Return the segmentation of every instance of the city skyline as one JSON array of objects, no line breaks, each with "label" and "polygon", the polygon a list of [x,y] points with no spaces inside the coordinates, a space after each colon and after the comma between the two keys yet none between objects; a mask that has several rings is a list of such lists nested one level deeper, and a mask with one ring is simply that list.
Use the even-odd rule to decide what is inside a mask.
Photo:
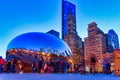
[{"label": "city skyline", "polygon": [[[40,0],[30,1],[28,2],[23,0],[19,1],[12,0],[10,2],[6,0],[4,1],[0,1],[0,12],[3,12],[1,13],[0,14],[0,45],[1,43],[0,50],[0,56],[1,54],[4,58],[5,56],[7,46],[12,39],[21,34],[29,32],[46,32],[52,29],[56,30],[61,33],[61,29],[62,25],[61,26],[62,10],[62,0],[57,1],[55,0],[50,0],[38,1]],[[120,11],[119,0],[112,0],[108,2],[110,3],[106,2],[109,0],[101,0],[97,2],[94,0],[89,0],[91,1],[86,0],[82,1],[83,0],[67,0],[76,5],[76,20],[77,26],[76,24],[77,31],[79,36],[82,37],[82,41],[87,35],[87,32],[88,24],[92,22],[96,22],[98,25],[98,27],[106,33],[108,33],[108,30],[113,29],[115,30],[119,37],[120,38],[119,26],[120,24]],[[53,4],[55,5],[50,5]],[[48,13],[49,11],[49,15]],[[120,43],[120,40],[119,41]]]}]

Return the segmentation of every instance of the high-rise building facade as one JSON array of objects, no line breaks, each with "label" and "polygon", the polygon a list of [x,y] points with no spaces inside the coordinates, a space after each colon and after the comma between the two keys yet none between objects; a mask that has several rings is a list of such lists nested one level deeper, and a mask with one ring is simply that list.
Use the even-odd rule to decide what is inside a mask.
[{"label": "high-rise building facade", "polygon": [[120,76],[120,70],[119,72],[120,68],[120,49],[115,49],[113,53],[114,55],[114,73],[119,76]]},{"label": "high-rise building facade", "polygon": [[64,40],[70,47],[72,51],[73,55],[72,57],[75,62],[76,63],[80,63],[78,62],[82,61],[84,56],[82,55],[84,54],[83,51],[83,47],[82,40],[78,35],[74,34],[67,34],[64,39]]},{"label": "high-rise building facade", "polygon": [[[69,15],[73,15],[74,17],[74,21],[75,19],[74,23],[76,27],[76,6],[73,4],[67,1],[63,0],[62,1],[62,38],[63,40],[68,31],[67,22],[68,24],[68,17]],[[75,26],[74,28],[76,28]]]},{"label": "high-rise building facade", "polygon": [[75,63],[79,63],[83,58],[83,50],[82,39],[77,35],[76,26],[76,12],[75,7],[76,9],[75,5],[67,1],[65,1],[63,0],[62,5],[62,38],[70,47],[72,51],[73,55],[72,57]]},{"label": "high-rise building facade", "polygon": [[91,64],[90,60],[92,56],[90,55],[95,55],[95,58],[97,63],[96,64],[96,68],[101,71],[102,69],[102,62],[103,58],[101,57],[104,55],[101,55],[107,52],[106,42],[106,38],[105,35],[102,30],[101,30],[98,28],[96,23],[94,22],[89,24],[88,25],[88,37],[84,38],[84,42],[85,40],[84,45],[84,56],[86,68],[90,69],[90,64]]},{"label": "high-rise building facade", "polygon": [[89,40],[87,36],[85,39],[84,37],[84,57],[86,68],[87,72],[88,71],[90,70],[87,70],[90,65],[90,61],[89,63],[90,58],[90,54],[89,51],[90,53],[89,48]]},{"label": "high-rise building facade", "polygon": [[115,48],[116,49],[119,49],[119,41],[117,33],[112,29],[108,31],[108,50],[109,52],[113,52]]}]

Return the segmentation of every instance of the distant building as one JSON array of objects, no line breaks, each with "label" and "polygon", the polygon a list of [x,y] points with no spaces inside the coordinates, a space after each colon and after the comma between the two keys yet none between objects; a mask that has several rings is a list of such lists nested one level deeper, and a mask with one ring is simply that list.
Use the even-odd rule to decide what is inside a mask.
[{"label": "distant building", "polygon": [[107,53],[107,49],[106,45],[107,45],[106,41],[106,37],[102,30],[101,30],[98,28],[96,23],[94,22],[89,24],[88,25],[88,37],[84,38],[84,42],[85,40],[84,45],[84,54],[85,64],[87,68],[90,68],[90,64],[91,62],[90,61],[92,53],[94,56],[95,54],[95,58],[97,62],[96,66],[97,70],[100,70],[101,72],[102,68],[102,63],[101,65],[103,58],[102,59],[102,54],[103,54]]},{"label": "distant building", "polygon": [[108,40],[108,33],[105,33],[104,35],[106,38],[106,48],[108,53],[112,53],[109,51]]},{"label": "distant building", "polygon": [[[75,19],[74,24],[76,27],[76,6],[73,4],[67,1],[63,0],[62,1],[62,38],[63,40],[68,31],[67,22],[68,24],[68,17],[69,15],[73,15],[74,17],[74,21]],[[75,26],[74,28],[76,28]]]},{"label": "distant building", "polygon": [[82,41],[82,46],[83,56],[84,58],[84,41]]},{"label": "distant building", "polygon": [[109,52],[113,52],[115,48],[116,49],[119,49],[119,41],[117,33],[112,29],[108,31],[108,50]]},{"label": "distant building", "polygon": [[59,32],[58,32],[54,30],[49,30],[51,31],[46,32],[53,35],[59,38]]},{"label": "distant building", "polygon": [[[90,58],[90,54],[89,51],[90,53],[89,46],[89,40],[88,37],[84,38],[84,55],[85,65],[87,69],[90,65],[90,61],[89,63]],[[90,71],[88,69],[85,70]]]},{"label": "distant building", "polygon": [[119,75],[120,77],[120,49],[115,49],[113,53],[114,55],[114,61],[113,59],[114,63],[114,74]]}]

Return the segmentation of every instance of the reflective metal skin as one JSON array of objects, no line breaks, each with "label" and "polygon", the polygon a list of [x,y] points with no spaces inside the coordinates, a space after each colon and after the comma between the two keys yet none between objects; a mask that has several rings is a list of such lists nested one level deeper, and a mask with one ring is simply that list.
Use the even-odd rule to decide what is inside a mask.
[{"label": "reflective metal skin", "polygon": [[63,55],[61,56],[66,56],[66,57],[71,55],[72,53],[68,45],[62,40],[58,38],[53,35],[45,33],[37,32],[32,32],[28,33],[22,34],[13,39],[9,44],[7,48],[7,50],[14,49],[14,48],[19,49],[24,49],[38,51],[52,54]]}]

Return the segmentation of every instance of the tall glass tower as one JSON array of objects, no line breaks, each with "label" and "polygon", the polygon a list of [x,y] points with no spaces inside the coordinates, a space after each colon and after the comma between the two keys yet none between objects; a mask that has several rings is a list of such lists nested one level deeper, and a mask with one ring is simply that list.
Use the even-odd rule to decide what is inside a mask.
[{"label": "tall glass tower", "polygon": [[67,28],[68,23],[68,19],[69,15],[75,16],[74,17],[75,22],[74,20],[74,22],[75,26],[74,27],[76,31],[76,6],[73,4],[67,1],[63,0],[62,1],[62,38],[63,40],[68,31],[68,26]]},{"label": "tall glass tower", "polygon": [[115,49],[119,49],[119,39],[117,33],[112,29],[108,31],[108,47],[110,52],[111,52]]}]

